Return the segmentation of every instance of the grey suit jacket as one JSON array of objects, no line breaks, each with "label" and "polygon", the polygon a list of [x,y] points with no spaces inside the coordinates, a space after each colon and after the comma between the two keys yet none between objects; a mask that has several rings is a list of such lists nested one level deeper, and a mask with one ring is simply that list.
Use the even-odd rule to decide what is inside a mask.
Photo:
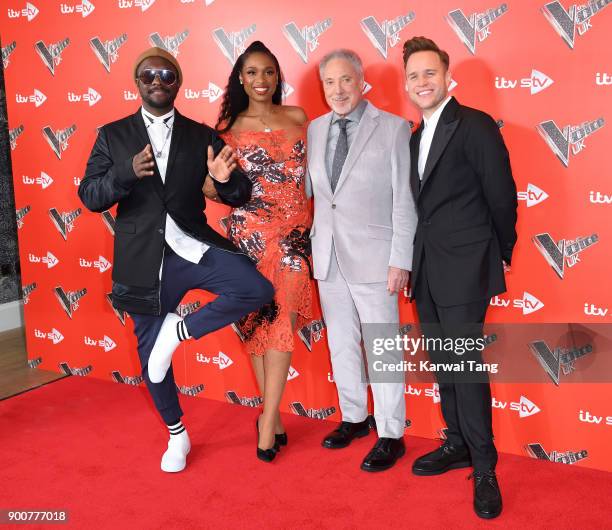
[{"label": "grey suit jacket", "polygon": [[412,270],[413,241],[417,220],[417,216],[410,188],[410,128],[408,122],[397,116],[380,110],[368,102],[351,145],[334,194],[331,189],[325,162],[327,138],[332,116],[330,112],[312,121],[308,129],[308,167],[307,194],[314,196],[314,218],[310,236],[314,266],[314,278],[325,281],[328,273],[333,242],[341,271],[349,283],[364,283],[387,282],[388,266]]}]

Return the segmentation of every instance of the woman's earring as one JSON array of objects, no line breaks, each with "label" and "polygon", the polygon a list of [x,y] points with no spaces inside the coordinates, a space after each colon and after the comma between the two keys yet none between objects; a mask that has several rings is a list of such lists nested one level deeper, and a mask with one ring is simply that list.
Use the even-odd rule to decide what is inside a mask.
[{"label": "woman's earring", "polygon": [[243,85],[243,80],[241,79],[239,79],[240,84]]}]

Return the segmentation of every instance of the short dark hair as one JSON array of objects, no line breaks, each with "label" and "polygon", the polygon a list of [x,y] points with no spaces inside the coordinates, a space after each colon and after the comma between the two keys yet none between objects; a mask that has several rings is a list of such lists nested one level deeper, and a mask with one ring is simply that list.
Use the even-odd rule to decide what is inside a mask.
[{"label": "short dark hair", "polygon": [[416,52],[427,51],[431,51],[437,53],[446,70],[448,70],[450,62],[449,56],[447,52],[440,49],[436,43],[432,40],[422,36],[414,37],[404,43],[403,50],[403,56],[404,68],[405,68],[409,57]]}]

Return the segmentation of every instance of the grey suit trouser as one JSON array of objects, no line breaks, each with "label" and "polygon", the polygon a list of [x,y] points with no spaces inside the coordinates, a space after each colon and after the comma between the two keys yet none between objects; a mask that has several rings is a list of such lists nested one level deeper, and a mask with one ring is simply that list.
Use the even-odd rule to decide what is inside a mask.
[{"label": "grey suit trouser", "polygon": [[[364,352],[371,373],[374,361],[384,359],[384,354],[380,356],[373,355],[369,348],[362,349],[362,339],[365,344],[372,344],[368,334],[393,331],[393,335],[397,332],[399,325],[398,296],[388,294],[386,282],[374,283],[351,283],[346,280],[339,267],[333,244],[327,279],[317,281],[323,313],[327,328],[327,334],[334,380],[336,384],[343,421],[355,423],[364,421],[368,415],[366,367],[364,361]],[[370,376],[374,405],[374,413],[379,437],[402,438],[405,427],[405,405],[403,376],[395,374],[389,382],[372,382],[380,377]]]}]

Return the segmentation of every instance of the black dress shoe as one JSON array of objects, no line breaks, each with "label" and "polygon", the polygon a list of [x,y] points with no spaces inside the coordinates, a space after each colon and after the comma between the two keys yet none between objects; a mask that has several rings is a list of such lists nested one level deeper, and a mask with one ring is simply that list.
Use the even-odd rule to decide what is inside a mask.
[{"label": "black dress shoe", "polygon": [[[275,434],[275,442],[272,448],[266,449],[261,449],[257,446],[257,457],[261,460],[267,462],[272,462],[275,457],[277,452],[280,450],[279,443],[277,440]],[[258,426],[259,417],[257,417],[256,420],[257,444],[259,444],[259,424]]]},{"label": "black dress shoe", "polygon": [[403,438],[397,439],[382,437],[377,440],[373,448],[364,459],[361,465],[361,469],[365,471],[374,472],[387,470],[393,466],[399,458],[405,454],[405,446]]},{"label": "black dress shoe", "polygon": [[412,467],[413,474],[421,476],[429,476],[442,474],[450,470],[468,467],[471,467],[472,463],[467,448],[456,446],[446,442],[437,449],[416,459]]},{"label": "black dress shoe", "polygon": [[499,516],[502,510],[502,500],[500,491],[495,472],[493,471],[488,471],[484,472],[474,472],[472,476],[474,481],[474,510],[479,517],[486,519],[491,519]]},{"label": "black dress shoe", "polygon": [[282,446],[286,446],[288,442],[287,434],[286,433],[282,433],[280,434],[275,434],[275,439],[276,445]]},{"label": "black dress shoe", "polygon": [[322,443],[323,447],[334,449],[343,448],[348,446],[354,438],[360,438],[368,435],[370,430],[368,418],[362,422],[356,423],[347,422],[343,421],[340,426],[325,437]]}]

